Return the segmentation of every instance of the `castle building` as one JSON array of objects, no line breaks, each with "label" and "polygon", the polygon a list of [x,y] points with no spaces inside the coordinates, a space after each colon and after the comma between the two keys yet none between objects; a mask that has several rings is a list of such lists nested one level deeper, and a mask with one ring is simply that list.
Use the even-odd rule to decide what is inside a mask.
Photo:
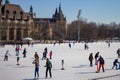
[{"label": "castle building", "polygon": [[11,4],[10,5],[9,0],[6,0],[4,4],[2,4],[2,0],[0,0],[0,40],[3,41],[17,41],[22,39],[26,37],[31,37],[36,40],[40,40],[43,39],[41,40],[52,39],[57,40],[61,39],[65,39],[66,35],[66,28],[67,30],[66,23],[67,23],[66,18],[65,18],[61,9],[61,5],[59,5],[59,9],[56,8],[55,13],[52,18],[39,18],[35,17],[36,15],[33,11],[32,5],[31,7],[30,5],[30,10],[29,12],[25,12],[21,7],[20,5],[15,4]]}]

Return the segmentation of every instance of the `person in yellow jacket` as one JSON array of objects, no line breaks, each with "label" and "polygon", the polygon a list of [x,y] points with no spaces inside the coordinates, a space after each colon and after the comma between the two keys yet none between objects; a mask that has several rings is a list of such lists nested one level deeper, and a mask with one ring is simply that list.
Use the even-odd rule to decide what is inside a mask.
[{"label": "person in yellow jacket", "polygon": [[35,63],[35,67],[34,78],[36,78],[36,74],[38,79],[39,77],[39,62],[36,58],[33,62],[34,65]]},{"label": "person in yellow jacket", "polygon": [[34,57],[37,61],[38,60],[39,63],[39,54],[38,56],[37,52],[35,52]]}]

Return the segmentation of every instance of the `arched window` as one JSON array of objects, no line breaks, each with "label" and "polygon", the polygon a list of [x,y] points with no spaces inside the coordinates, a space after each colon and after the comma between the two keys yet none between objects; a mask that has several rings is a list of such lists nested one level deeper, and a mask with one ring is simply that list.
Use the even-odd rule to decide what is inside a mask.
[{"label": "arched window", "polygon": [[23,17],[23,11],[20,12],[21,20]]},{"label": "arched window", "polygon": [[16,17],[16,11],[13,11],[13,19],[17,18]]}]

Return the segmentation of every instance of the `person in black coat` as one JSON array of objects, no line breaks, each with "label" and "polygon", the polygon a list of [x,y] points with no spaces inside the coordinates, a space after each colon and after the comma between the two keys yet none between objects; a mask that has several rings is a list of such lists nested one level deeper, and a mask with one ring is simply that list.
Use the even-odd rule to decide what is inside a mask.
[{"label": "person in black coat", "polygon": [[69,42],[69,48],[71,48],[71,44]]},{"label": "person in black coat", "polygon": [[26,56],[26,52],[27,54],[26,48],[24,48],[23,52],[23,56],[25,59]]},{"label": "person in black coat", "polygon": [[117,62],[118,63],[119,63],[118,59],[115,59],[113,63],[113,65],[112,69],[114,69],[115,66],[117,70],[118,68]]},{"label": "person in black coat", "polygon": [[85,42],[84,49],[86,50],[90,49],[89,48],[87,44]]},{"label": "person in black coat", "polygon": [[91,68],[93,65],[93,61],[94,57],[93,59],[93,53],[90,53],[89,58]]},{"label": "person in black coat", "polygon": [[118,58],[120,58],[120,48],[117,49]]}]

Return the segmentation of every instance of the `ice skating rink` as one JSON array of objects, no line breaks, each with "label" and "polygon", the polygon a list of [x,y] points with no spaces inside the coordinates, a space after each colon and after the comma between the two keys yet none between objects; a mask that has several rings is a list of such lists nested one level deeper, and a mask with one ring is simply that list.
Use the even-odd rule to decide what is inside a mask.
[{"label": "ice skating rink", "polygon": [[[40,59],[39,64],[40,62],[39,71],[39,80],[88,80],[89,79],[103,77],[108,76],[115,75],[120,73],[120,70],[118,70],[112,69],[114,59],[118,58],[116,52],[119,47],[120,49],[120,43],[118,42],[112,42],[109,48],[108,45],[106,42],[94,42],[92,43],[88,43],[89,49],[87,50],[84,49],[84,43],[74,43],[76,44],[71,43],[71,48],[69,48],[69,44],[68,43],[56,44],[57,45],[49,44],[34,44],[33,47],[28,47],[28,45],[23,45],[23,47],[21,49],[19,54],[20,58],[20,66],[16,65],[17,63],[17,59],[15,50],[15,46],[11,45],[7,45],[4,47],[0,47],[0,80],[34,80],[34,64],[32,64],[32,63],[34,59],[34,54],[36,51],[39,55]],[[88,58],[90,53],[93,53],[93,57],[97,52],[100,52],[100,55],[104,58],[105,62],[105,72],[102,72],[102,69],[99,73],[95,73],[96,69],[96,66],[94,65],[95,59],[93,62],[93,67],[90,67]],[[53,66],[52,69],[52,78],[49,78],[49,73],[47,79],[45,77],[45,72],[46,68],[44,67],[46,62],[46,60],[42,60],[42,58],[43,52],[45,47],[47,47],[48,51],[47,57],[49,58],[49,52],[51,51],[53,52],[52,59],[51,61]],[[4,61],[4,56],[7,50],[9,50],[10,56],[9,54],[8,61]],[[27,51],[27,57],[25,58],[23,58],[23,54],[22,53],[24,49],[25,47]],[[61,70],[62,65],[61,64],[61,60],[64,60],[64,66],[65,70]],[[120,62],[120,59],[119,60]]]}]

